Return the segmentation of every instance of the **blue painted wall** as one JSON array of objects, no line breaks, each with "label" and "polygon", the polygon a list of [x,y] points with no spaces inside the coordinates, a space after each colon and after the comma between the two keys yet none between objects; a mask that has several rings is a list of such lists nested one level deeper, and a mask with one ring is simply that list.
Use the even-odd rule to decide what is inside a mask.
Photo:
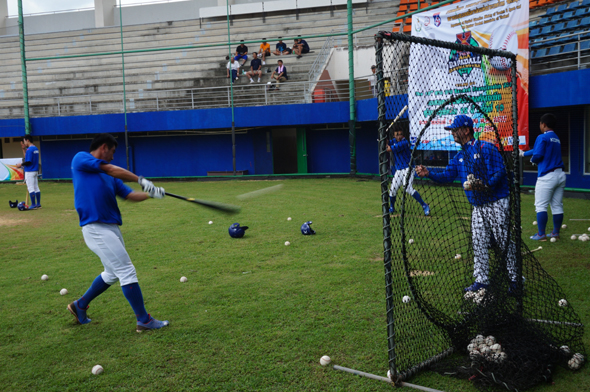
[{"label": "blue painted wall", "polygon": [[590,85],[590,69],[579,70],[534,76],[530,78],[530,90],[529,109],[542,108],[546,108],[579,105],[590,105],[590,92],[587,90]]},{"label": "blue painted wall", "polygon": [[349,148],[348,129],[340,129],[338,130],[323,130],[307,131],[308,173],[350,173],[350,159]]}]

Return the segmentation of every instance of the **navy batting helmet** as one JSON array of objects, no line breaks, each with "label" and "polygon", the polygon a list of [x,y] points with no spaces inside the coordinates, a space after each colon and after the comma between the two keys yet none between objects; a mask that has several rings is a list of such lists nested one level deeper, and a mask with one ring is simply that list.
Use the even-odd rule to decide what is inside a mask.
[{"label": "navy batting helmet", "polygon": [[312,235],[317,233],[311,228],[312,221],[307,221],[309,222],[305,222],[301,227],[301,231],[303,235]]},{"label": "navy batting helmet", "polygon": [[244,231],[248,229],[248,226],[242,226],[241,227],[239,223],[235,223],[230,226],[228,230],[229,234],[232,238],[242,238],[246,232]]},{"label": "navy batting helmet", "polygon": [[19,202],[18,201],[17,199],[15,202],[13,202],[9,200],[9,204],[10,208],[16,208]]},{"label": "navy batting helmet", "polygon": [[28,206],[27,205],[26,206],[24,201],[23,201],[19,203],[18,203],[17,207],[19,211],[24,211],[28,210]]}]

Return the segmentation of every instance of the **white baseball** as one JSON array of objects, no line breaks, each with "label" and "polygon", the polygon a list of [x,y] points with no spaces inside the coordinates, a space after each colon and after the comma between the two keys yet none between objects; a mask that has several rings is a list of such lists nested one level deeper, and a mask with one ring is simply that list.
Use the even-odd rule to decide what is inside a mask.
[{"label": "white baseball", "polygon": [[388,377],[391,381],[392,378],[391,376],[391,372],[389,369],[387,373],[387,379]]},{"label": "white baseball", "polygon": [[590,227],[589,226],[588,231],[590,231]]},{"label": "white baseball", "polygon": [[588,241],[588,237],[583,236],[579,238],[582,240],[580,241],[584,242]]},{"label": "white baseball", "polygon": [[564,307],[568,305],[568,304],[567,300],[563,299],[561,299],[558,301],[558,305],[561,307]]},{"label": "white baseball", "polygon": [[42,274],[41,280],[46,281],[49,279],[48,275],[44,274],[43,276]]},{"label": "white baseball", "polygon": [[556,242],[557,241],[555,237],[552,237],[550,240],[550,242]]},{"label": "white baseball", "polygon": [[60,293],[62,296],[68,294],[68,290],[64,288],[60,290]]},{"label": "white baseball", "polygon": [[460,260],[462,258],[461,254],[456,254],[455,259]]},{"label": "white baseball", "polygon": [[570,369],[575,370],[579,369],[582,365],[584,361],[584,358],[582,354],[577,353],[573,355],[573,356],[568,362],[568,366]]},{"label": "white baseball", "polygon": [[409,241],[409,244],[413,244],[414,242],[414,240],[413,239],[409,239],[408,243]]},{"label": "white baseball", "polygon": [[577,238],[577,236],[576,235],[572,235],[570,238],[572,239],[570,240],[576,240]]},{"label": "white baseball", "polygon": [[477,335],[475,338],[475,343],[478,345],[484,344],[485,342],[485,337],[482,335]]},{"label": "white baseball", "polygon": [[402,298],[402,302],[405,303],[407,303],[411,301],[411,298],[409,296],[405,296]]},{"label": "white baseball", "polygon": [[209,225],[213,224],[213,221],[209,221],[208,224],[211,224]]},{"label": "white baseball", "polygon": [[188,278],[187,280],[187,277],[183,276],[180,278],[180,282],[183,283],[187,282]]},{"label": "white baseball", "polygon": [[560,350],[566,354],[571,354],[571,350],[570,349],[567,345],[564,345],[560,347]]},{"label": "white baseball", "polygon": [[533,223],[533,225],[537,225],[537,221],[533,221],[532,225]]},{"label": "white baseball", "polygon": [[104,370],[102,366],[100,365],[95,365],[92,369],[92,374],[97,375],[102,374]]},{"label": "white baseball", "polygon": [[490,335],[491,336],[486,337],[485,342],[488,346],[492,346],[497,343],[495,337]]},{"label": "white baseball", "polygon": [[[518,38],[516,33],[511,26],[505,25],[499,25],[491,34],[488,47],[491,49],[507,51],[511,52],[515,54],[518,52]],[[511,67],[511,59],[506,58],[499,56],[490,58],[490,64],[497,70],[505,71]]]},{"label": "white baseball", "polygon": [[491,346],[490,349],[493,353],[498,353],[502,351],[501,345],[496,343]]},{"label": "white baseball", "polygon": [[293,219],[290,217],[288,217],[287,220],[290,221]]},{"label": "white baseball", "polygon": [[476,344],[472,343],[470,343],[467,347],[468,352],[470,352],[470,353],[475,350],[479,348],[478,347]]},{"label": "white baseball", "polygon": [[325,355],[320,358],[320,363],[322,366],[326,366],[331,363],[331,358],[329,356]]},{"label": "white baseball", "polygon": [[287,240],[284,244],[285,246],[289,246],[290,244],[289,240],[288,242]]},{"label": "white baseball", "polygon": [[561,227],[562,229],[566,229],[567,227],[566,223],[565,225],[564,223]]}]

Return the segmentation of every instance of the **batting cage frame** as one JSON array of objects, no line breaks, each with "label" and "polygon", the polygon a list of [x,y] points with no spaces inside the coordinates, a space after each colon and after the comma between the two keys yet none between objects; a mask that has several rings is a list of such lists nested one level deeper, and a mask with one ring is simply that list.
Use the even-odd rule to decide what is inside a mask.
[{"label": "batting cage frame", "polygon": [[[343,367],[338,369],[404,386],[430,390],[405,381],[425,369],[472,380],[479,389],[499,388],[513,391],[526,389],[542,381],[549,381],[554,364],[576,370],[584,364],[585,352],[582,342],[584,327],[557,284],[542,268],[522,241],[520,193],[520,167],[517,98],[518,77],[516,55],[510,52],[435,40],[382,31],[375,35],[380,168],[389,375],[387,379]],[[463,233],[475,231],[474,216],[430,216],[430,207],[412,187],[415,182],[426,194],[438,184],[423,178],[429,171],[421,165],[428,132],[451,123],[452,116],[471,113],[481,131],[471,143],[497,157],[498,172],[506,188],[505,205],[496,200],[488,210],[493,218],[502,217],[496,222],[485,222],[490,217],[480,216],[490,235],[486,248],[490,281],[483,285],[461,288],[461,298],[436,298],[436,289],[419,282],[436,273],[415,267],[435,264],[432,260],[421,260],[413,242],[421,222],[446,221],[456,219],[463,232],[456,235],[467,257],[473,256],[474,264],[467,267],[458,252],[454,264],[464,263],[457,275],[464,275],[467,268],[477,272],[475,236],[469,237]],[[426,48],[453,60],[466,59],[467,63],[455,62],[457,72],[469,87],[469,60],[478,59],[481,75],[503,83],[494,82],[492,87],[440,90],[440,97],[427,100],[434,110],[417,109],[417,98],[411,95],[411,50]],[[439,191],[439,195],[447,195],[450,207],[458,215],[481,213],[483,201],[469,200],[468,189],[474,195],[491,191],[487,182],[470,174],[462,187],[452,184]],[[400,156],[390,148],[396,143],[389,131],[393,129],[411,140],[407,149],[408,170],[403,171],[403,185],[389,191],[390,168]],[[424,69],[422,77],[445,77],[454,70],[448,69]],[[447,285],[460,287],[467,278],[451,276]],[[409,196],[413,196],[424,208],[424,216],[418,216],[415,203]],[[486,100],[500,97],[503,104],[493,107]],[[426,238],[423,248],[436,247],[435,240]],[[394,206],[398,188],[403,189],[401,202]],[[514,337],[508,336],[506,331],[514,324]],[[449,252],[457,247],[438,245]],[[454,303],[444,309],[436,303]],[[472,161],[479,162],[479,154],[474,154]],[[527,365],[524,370],[519,368],[518,361]],[[401,208],[399,215],[392,215],[396,208]],[[402,127],[402,123],[410,127],[410,132]],[[470,95],[469,90],[483,93]],[[427,63],[417,66],[427,68]]]}]

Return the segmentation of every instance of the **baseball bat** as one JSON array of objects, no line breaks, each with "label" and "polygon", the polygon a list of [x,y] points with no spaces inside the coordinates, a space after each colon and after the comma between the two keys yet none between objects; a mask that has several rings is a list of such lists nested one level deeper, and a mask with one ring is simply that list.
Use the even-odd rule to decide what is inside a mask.
[{"label": "baseball bat", "polygon": [[390,125],[387,129],[386,133],[388,133],[389,130],[395,123],[405,112],[408,108],[408,106],[407,105],[402,108],[402,109]]},{"label": "baseball bat", "polygon": [[210,201],[200,200],[192,198],[189,198],[167,192],[166,191],[164,195],[179,199],[198,204],[207,208],[209,208],[225,213],[230,214],[234,214],[240,211],[240,207],[232,205],[214,202]]}]

